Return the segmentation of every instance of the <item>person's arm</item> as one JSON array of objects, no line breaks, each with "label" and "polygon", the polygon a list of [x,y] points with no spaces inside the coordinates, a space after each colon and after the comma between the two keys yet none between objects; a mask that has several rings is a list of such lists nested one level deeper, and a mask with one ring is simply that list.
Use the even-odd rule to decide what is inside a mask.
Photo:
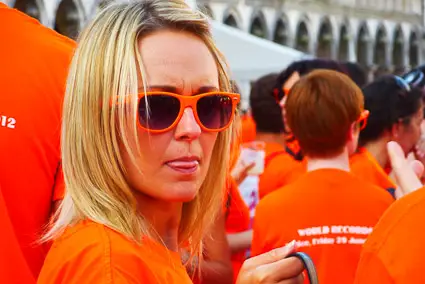
[{"label": "person's arm", "polygon": [[250,248],[252,243],[253,231],[251,230],[250,230],[238,233],[231,233],[227,234],[227,238],[231,252],[236,253]]},{"label": "person's arm", "polygon": [[24,257],[9,216],[7,211],[7,207],[0,187],[0,224],[1,228],[0,241],[0,283],[22,283],[35,284],[36,282]]}]

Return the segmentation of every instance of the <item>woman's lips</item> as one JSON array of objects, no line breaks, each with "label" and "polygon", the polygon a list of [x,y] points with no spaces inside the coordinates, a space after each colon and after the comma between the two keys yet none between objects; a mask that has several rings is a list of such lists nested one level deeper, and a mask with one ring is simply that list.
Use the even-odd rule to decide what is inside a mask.
[{"label": "woman's lips", "polygon": [[198,170],[199,166],[199,161],[195,159],[191,160],[175,160],[167,162],[166,163],[167,166],[173,170],[180,173],[185,174],[192,174],[196,172]]}]

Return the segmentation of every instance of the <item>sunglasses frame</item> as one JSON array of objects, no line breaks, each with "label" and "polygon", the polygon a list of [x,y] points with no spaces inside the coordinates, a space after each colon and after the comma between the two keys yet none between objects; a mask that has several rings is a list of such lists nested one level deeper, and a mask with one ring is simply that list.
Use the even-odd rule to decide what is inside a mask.
[{"label": "sunglasses frame", "polygon": [[282,86],[282,90],[284,95],[282,98],[279,98],[279,91],[276,87],[273,91],[273,95],[277,103],[280,104],[281,100],[286,97],[289,93],[291,89],[289,88],[283,88]]},{"label": "sunglasses frame", "polygon": [[[137,107],[139,110],[140,100],[146,96],[165,95],[173,97],[178,99],[180,103],[180,109],[178,114],[173,123],[168,127],[160,130],[154,129],[150,129],[141,125],[139,117],[137,120],[139,127],[144,130],[151,133],[163,133],[168,131],[174,128],[180,121],[183,115],[186,108],[190,107],[192,110],[196,121],[203,131],[210,132],[219,132],[224,130],[228,128],[232,122],[235,116],[237,105],[240,101],[240,94],[227,92],[210,92],[189,96],[182,95],[174,93],[158,91],[151,92],[143,92],[138,94],[138,103]],[[212,129],[205,127],[199,118],[198,113],[197,106],[197,102],[202,98],[214,95],[221,95],[230,97],[232,102],[232,110],[230,118],[228,123],[224,126],[220,128],[216,129]]]},{"label": "sunglasses frame", "polygon": [[425,84],[425,77],[424,73],[420,70],[419,69],[415,69],[401,76],[402,79],[411,86],[415,87],[422,86]]},{"label": "sunglasses frame", "polygon": [[410,92],[411,90],[411,85],[403,78],[399,76],[395,75],[393,75],[397,85],[402,89],[407,92]]},{"label": "sunglasses frame", "polygon": [[361,112],[360,116],[357,120],[356,122],[360,125],[360,130],[362,130],[366,128],[368,119],[370,115],[370,112],[367,110],[365,110]]}]

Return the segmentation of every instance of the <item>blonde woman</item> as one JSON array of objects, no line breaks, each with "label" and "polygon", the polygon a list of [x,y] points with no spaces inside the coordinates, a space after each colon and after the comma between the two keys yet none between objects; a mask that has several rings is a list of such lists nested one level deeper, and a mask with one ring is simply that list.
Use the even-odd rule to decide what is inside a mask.
[{"label": "blonde woman", "polygon": [[[81,34],[69,75],[64,105],[62,146],[63,168],[67,192],[55,221],[43,240],[54,240],[37,283],[192,283],[178,255],[180,248],[188,249],[193,257],[201,257],[204,234],[221,208],[224,184],[227,168],[232,122],[240,95],[231,93],[225,63],[212,40],[206,17],[190,9],[182,0],[154,0],[110,5],[98,14]],[[295,247],[289,246],[252,260],[245,265],[239,283],[276,283],[284,279],[299,280],[302,264],[295,258],[284,259]]]}]

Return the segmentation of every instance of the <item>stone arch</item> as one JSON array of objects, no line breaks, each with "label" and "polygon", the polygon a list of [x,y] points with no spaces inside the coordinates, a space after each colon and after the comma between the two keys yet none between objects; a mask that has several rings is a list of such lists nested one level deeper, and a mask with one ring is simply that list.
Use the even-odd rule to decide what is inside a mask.
[{"label": "stone arch", "polygon": [[412,30],[409,37],[409,64],[411,68],[416,67],[419,65],[420,61],[420,54],[419,56],[420,48],[418,32],[414,30]]},{"label": "stone arch", "polygon": [[229,26],[240,29],[239,28],[241,27],[241,22],[239,14],[236,9],[232,8],[231,8],[227,10],[227,11],[224,15],[223,19],[223,23]]},{"label": "stone arch", "polygon": [[290,32],[289,21],[286,15],[282,14],[277,20],[275,26],[273,34],[273,41],[279,44],[289,46],[290,44]]},{"label": "stone arch", "polygon": [[322,58],[331,58],[332,56],[332,50],[334,43],[334,33],[331,21],[328,17],[324,17],[326,18],[323,18],[320,24],[319,29],[317,43],[317,51],[316,53],[317,57]]},{"label": "stone arch", "polygon": [[389,42],[388,33],[386,27],[382,24],[378,26],[375,38],[374,53],[374,57],[373,61],[377,68],[375,75],[377,77],[385,74],[389,72],[388,59],[388,46]]},{"label": "stone arch", "polygon": [[213,11],[211,7],[206,3],[201,3],[197,5],[199,10],[204,14],[210,18],[211,19],[215,19]]},{"label": "stone arch", "polygon": [[14,8],[24,13],[41,22],[43,22],[44,14],[45,14],[43,2],[39,0],[16,0],[14,4]]},{"label": "stone arch", "polygon": [[73,39],[77,38],[80,30],[82,27],[84,20],[84,14],[82,9],[80,3],[73,0],[62,0],[59,5],[56,12],[56,16],[54,28],[56,31],[64,35]]},{"label": "stone arch", "polygon": [[351,34],[350,28],[348,23],[345,23],[340,26],[339,31],[339,37],[338,56],[338,60],[343,61],[349,61],[350,59],[350,41],[351,37],[350,32]]},{"label": "stone arch", "polygon": [[358,33],[357,34],[356,53],[357,57],[357,61],[361,66],[365,68],[369,67],[370,61],[370,48],[371,38],[369,29],[366,22],[363,22],[359,27]]},{"label": "stone arch", "polygon": [[261,10],[258,11],[253,13],[253,15],[250,27],[250,32],[251,34],[261,38],[268,38],[268,32],[267,25],[264,14]]},{"label": "stone arch", "polygon": [[392,56],[392,60],[394,67],[394,73],[397,74],[403,73],[406,66],[405,67],[404,56],[404,49],[405,39],[403,31],[401,25],[396,25],[398,26],[394,29],[393,38]]},{"label": "stone arch", "polygon": [[305,18],[301,18],[297,25],[296,32],[295,44],[295,48],[301,51],[306,53],[310,53],[310,32],[308,24],[308,18],[304,17]]}]

